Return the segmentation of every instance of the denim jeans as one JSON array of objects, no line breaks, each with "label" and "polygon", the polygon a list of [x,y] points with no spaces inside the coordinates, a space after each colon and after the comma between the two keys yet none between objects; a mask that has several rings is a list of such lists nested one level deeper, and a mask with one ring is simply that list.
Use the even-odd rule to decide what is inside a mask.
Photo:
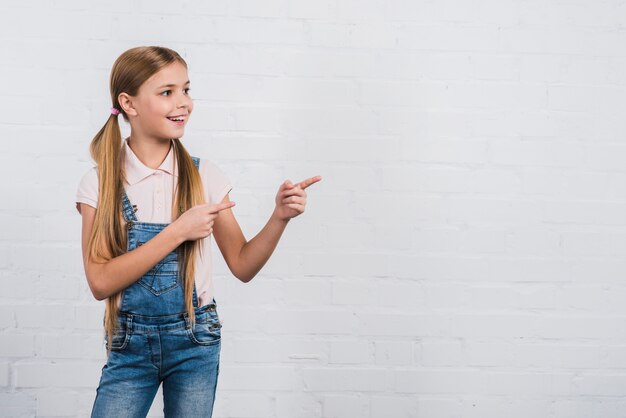
[{"label": "denim jeans", "polygon": [[[164,417],[211,417],[214,403],[218,376],[221,342],[221,326],[214,302],[196,310],[196,324],[192,330],[187,314],[158,317],[136,316],[122,316],[118,322],[119,327],[114,335],[110,354],[103,368],[91,418],[146,418],[159,386],[163,382]],[[108,338],[104,338],[108,348]]]}]

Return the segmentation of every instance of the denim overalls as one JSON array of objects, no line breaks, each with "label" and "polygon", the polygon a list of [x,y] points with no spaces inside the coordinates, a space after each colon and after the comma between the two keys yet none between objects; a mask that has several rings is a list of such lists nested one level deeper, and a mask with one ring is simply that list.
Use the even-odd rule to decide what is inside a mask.
[{"label": "denim overalls", "polygon": [[[103,369],[92,411],[91,418],[144,418],[148,413],[159,386],[163,382],[164,416],[174,418],[211,417],[214,403],[218,375],[221,344],[221,327],[214,297],[211,303],[199,308],[195,284],[193,291],[196,325],[192,328],[185,308],[182,282],[177,276],[179,268],[177,252],[173,250],[137,281],[123,290],[119,316],[112,343],[110,354]],[[139,222],[125,191],[122,196],[123,212],[128,230],[128,252],[150,240],[169,224]],[[192,156],[195,165],[199,169],[199,159]],[[108,348],[108,335],[104,341]]]}]

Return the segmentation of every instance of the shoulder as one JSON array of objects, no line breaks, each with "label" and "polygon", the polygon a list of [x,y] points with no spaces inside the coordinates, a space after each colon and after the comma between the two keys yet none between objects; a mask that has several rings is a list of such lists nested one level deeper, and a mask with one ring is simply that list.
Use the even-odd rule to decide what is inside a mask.
[{"label": "shoulder", "polygon": [[97,207],[98,195],[98,178],[97,167],[95,166],[85,172],[82,176],[78,185],[76,193],[76,207],[79,213],[81,212],[79,203],[85,203],[95,208]]},{"label": "shoulder", "polygon": [[210,180],[213,178],[222,178],[227,177],[224,171],[220,166],[220,165],[211,160],[206,158],[196,157],[191,158],[196,158],[199,162],[198,167],[200,174],[203,179]]},{"label": "shoulder", "polygon": [[231,183],[229,178],[217,163],[205,158],[199,158],[199,172],[208,195],[209,203],[219,203],[232,188]]},{"label": "shoulder", "polygon": [[98,173],[97,166],[94,166],[89,169],[85,171],[81,178],[79,183],[79,187],[84,186],[92,185],[95,184],[97,188],[98,180]]},{"label": "shoulder", "polygon": [[219,166],[219,165],[212,161],[212,160],[205,158],[196,157],[199,161],[199,168],[200,170],[208,173],[222,171]]}]

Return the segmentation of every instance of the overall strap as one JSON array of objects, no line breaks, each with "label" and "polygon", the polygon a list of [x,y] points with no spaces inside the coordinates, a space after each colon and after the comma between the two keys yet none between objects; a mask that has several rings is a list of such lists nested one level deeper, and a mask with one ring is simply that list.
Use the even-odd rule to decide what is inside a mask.
[{"label": "overall strap", "polygon": [[123,214],[126,222],[136,222],[138,221],[135,215],[136,207],[130,203],[129,199],[124,189],[122,193],[122,198]]}]

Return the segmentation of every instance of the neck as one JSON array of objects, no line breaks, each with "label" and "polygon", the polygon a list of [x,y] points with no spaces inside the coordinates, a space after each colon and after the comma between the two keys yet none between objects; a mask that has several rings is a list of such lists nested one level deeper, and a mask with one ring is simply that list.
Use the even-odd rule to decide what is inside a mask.
[{"label": "neck", "polygon": [[159,140],[155,141],[143,140],[135,138],[131,136],[127,139],[128,145],[140,161],[145,165],[153,169],[157,169],[164,161],[173,145],[171,139],[165,140]]}]

